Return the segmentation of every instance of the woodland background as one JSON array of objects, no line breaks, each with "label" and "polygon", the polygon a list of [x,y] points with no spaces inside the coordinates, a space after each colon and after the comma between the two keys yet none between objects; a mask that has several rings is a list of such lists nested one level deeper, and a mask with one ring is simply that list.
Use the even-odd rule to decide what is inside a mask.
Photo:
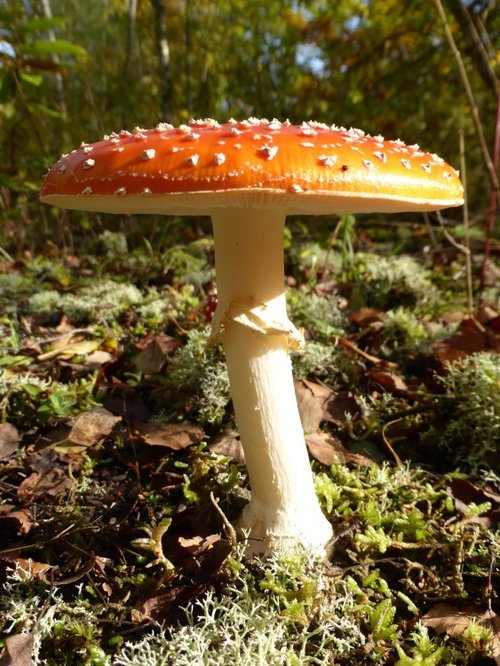
[{"label": "woodland background", "polygon": [[[62,154],[82,142],[97,140],[105,133],[135,126],[149,127],[162,120],[178,124],[192,117],[241,118],[251,115],[299,122],[306,119],[362,128],[367,132],[418,143],[459,167],[459,133],[463,131],[471,216],[475,224],[486,219],[494,170],[485,163],[485,152],[493,153],[498,97],[500,10],[497,0],[445,0],[446,15],[468,80],[475,108],[471,104],[434,0],[339,0],[331,3],[325,0],[218,0],[3,0],[0,4],[0,241],[9,248],[32,249],[44,239],[67,244],[76,227],[61,228],[61,214],[39,207],[37,193],[44,171]],[[485,137],[478,137],[478,125]]]}]

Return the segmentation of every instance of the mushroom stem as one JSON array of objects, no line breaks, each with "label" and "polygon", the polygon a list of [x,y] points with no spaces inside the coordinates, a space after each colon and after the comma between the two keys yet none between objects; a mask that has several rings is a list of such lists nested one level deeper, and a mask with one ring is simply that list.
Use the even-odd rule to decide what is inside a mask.
[{"label": "mushroom stem", "polygon": [[332,527],[322,513],[317,500],[295,394],[289,348],[300,343],[300,336],[287,317],[283,260],[283,236],[285,213],[279,210],[225,208],[212,211],[218,294],[218,306],[213,325],[213,335],[222,341],[226,357],[236,420],[244,450],[252,492],[251,501],[245,508],[238,524],[240,528],[250,532],[248,552],[267,554],[285,545],[298,543],[323,553],[332,535]]}]

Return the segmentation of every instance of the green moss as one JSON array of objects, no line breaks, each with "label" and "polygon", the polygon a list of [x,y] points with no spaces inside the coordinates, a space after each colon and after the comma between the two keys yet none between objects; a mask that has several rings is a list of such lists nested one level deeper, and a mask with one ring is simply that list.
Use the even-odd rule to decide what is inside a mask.
[{"label": "green moss", "polygon": [[128,253],[128,247],[126,235],[121,232],[113,232],[109,230],[106,230],[98,235],[98,243],[105,253],[109,258],[120,257]]},{"label": "green moss", "polygon": [[500,448],[500,355],[488,352],[479,352],[447,366],[447,374],[439,379],[449,395],[458,399],[453,410],[446,420],[440,417],[439,426],[434,427],[426,433],[424,438],[426,442],[432,441],[439,446],[446,448],[449,457],[455,464],[468,469],[477,469],[488,466],[488,461]]},{"label": "green moss", "polygon": [[28,299],[27,308],[27,312],[37,315],[52,315],[59,310],[61,310],[63,302],[63,296],[58,291],[52,290],[44,290],[46,291],[41,291],[34,294]]},{"label": "green moss", "polygon": [[116,666],[178,666],[236,664],[240,666],[254,666],[259,663],[274,666],[296,666],[332,663],[338,658],[356,660],[356,654],[362,652],[365,640],[357,620],[349,614],[354,612],[356,602],[344,584],[338,583],[336,594],[332,588],[332,583],[323,564],[301,551],[292,551],[265,562],[256,562],[251,569],[241,569],[235,580],[227,586],[222,595],[209,592],[186,609],[187,625],[149,635],[137,643],[127,643],[115,660]]},{"label": "green moss", "polygon": [[344,335],[346,325],[346,315],[339,307],[339,296],[335,292],[327,296],[320,295],[308,288],[288,289],[287,294],[287,301],[290,317],[296,326],[306,329],[310,336],[317,340],[328,341],[335,335]]},{"label": "green moss", "polygon": [[393,308],[399,305],[411,306],[428,302],[437,296],[437,291],[432,283],[429,271],[415,260],[408,256],[383,257],[375,254],[363,253],[356,253],[354,263],[354,277],[356,288],[363,301],[359,305],[363,304],[384,309]]},{"label": "green moss", "polygon": [[203,329],[190,331],[187,341],[175,354],[167,373],[167,382],[179,392],[187,392],[196,396],[196,408],[199,420],[203,423],[219,424],[224,421],[230,397],[227,370],[220,349],[216,346],[206,349],[210,333],[210,326]]},{"label": "green moss", "polygon": [[98,281],[86,287],[81,288],[77,293],[64,295],[61,300],[61,307],[64,313],[68,315],[73,322],[80,323],[91,321],[108,321],[113,320],[132,306],[141,303],[142,295],[138,288],[131,284],[123,283],[108,279],[100,282]]}]

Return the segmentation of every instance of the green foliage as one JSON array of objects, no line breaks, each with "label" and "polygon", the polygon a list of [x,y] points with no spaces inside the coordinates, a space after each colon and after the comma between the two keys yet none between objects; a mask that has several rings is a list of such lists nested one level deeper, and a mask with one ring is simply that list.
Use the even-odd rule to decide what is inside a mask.
[{"label": "green foliage", "polygon": [[378,604],[369,614],[369,622],[372,635],[375,641],[395,641],[398,635],[398,628],[393,622],[394,618],[396,614],[396,610],[390,599],[385,599]]},{"label": "green foliage", "polygon": [[303,350],[292,353],[292,359],[294,374],[299,377],[306,378],[311,375],[322,378],[327,376],[331,378],[338,370],[337,362],[340,350],[335,345],[329,345],[314,341],[307,340]]},{"label": "green foliage", "polygon": [[31,280],[20,274],[15,272],[7,272],[9,273],[0,274],[0,304],[15,300],[27,295],[33,287]]},{"label": "green foliage", "polygon": [[121,232],[115,232],[108,230],[104,230],[98,237],[99,244],[109,258],[117,258],[127,254],[128,250],[127,238],[125,234]]},{"label": "green foliage", "polygon": [[223,663],[253,666],[257,663],[273,666],[294,666],[319,664],[343,658],[348,660],[362,650],[365,641],[355,618],[348,618],[349,611],[354,611],[355,601],[340,584],[337,594],[324,595],[330,582],[321,563],[312,559],[303,552],[297,551],[259,563],[254,572],[242,569],[233,583],[229,584],[223,594],[218,597],[211,591],[186,608],[187,625],[168,631],[148,635],[136,644],[128,642],[115,659],[116,666],[161,666],[165,665],[184,666],[199,664],[206,666],[218,666]]},{"label": "green foliage", "polygon": [[31,313],[37,315],[53,315],[53,314],[61,311],[62,303],[62,298],[60,292],[50,289],[38,292],[30,296],[27,303],[27,310]]},{"label": "green foliage", "polygon": [[409,656],[400,645],[396,646],[399,658],[395,666],[437,666],[445,663],[442,659],[446,659],[448,652],[444,646],[439,646],[438,641],[430,638],[428,630],[425,626],[419,623],[416,627],[415,631],[410,634],[410,641],[414,645]]},{"label": "green foliage", "polygon": [[300,288],[287,290],[287,302],[289,310],[289,315],[294,324],[305,329],[313,334],[316,339],[325,342],[330,340],[335,335],[343,335],[346,324],[346,316],[338,307],[339,296],[334,293],[327,297],[320,295],[313,291],[304,287]]},{"label": "green foliage", "polygon": [[71,603],[67,603],[58,588],[49,588],[40,583],[30,564],[23,568],[17,566],[10,572],[5,588],[5,592],[0,598],[0,608],[2,620],[1,630],[10,633],[31,633],[34,639],[32,659],[33,666],[52,663],[57,654],[65,653],[68,646],[71,646],[71,654],[81,664],[88,666],[106,666],[111,664],[111,660],[99,646],[97,640],[101,632],[96,618],[96,608],[81,597]]},{"label": "green foliage", "polygon": [[220,350],[215,345],[207,349],[210,332],[210,326],[203,329],[190,331],[187,341],[176,353],[168,370],[167,379],[170,385],[180,391],[188,392],[197,396],[196,405],[199,420],[204,423],[219,424],[226,418],[226,411],[230,399],[229,392],[229,381],[225,364]]},{"label": "green foliage", "polygon": [[61,308],[76,324],[93,320],[102,321],[109,321],[114,319],[132,306],[141,302],[142,296],[138,288],[131,284],[122,283],[108,279],[82,288],[77,294],[67,294],[61,297]]},{"label": "green foliage", "polygon": [[424,324],[421,317],[419,317],[409,308],[400,306],[386,311],[384,319],[384,342],[381,350],[388,356],[394,354],[399,358],[427,351],[433,343],[452,335],[457,326],[450,325],[433,324],[432,329]]},{"label": "green foliage", "polygon": [[426,433],[425,440],[432,441],[447,449],[457,465],[466,468],[478,469],[488,465],[488,458],[498,452],[500,445],[500,402],[498,398],[500,386],[500,358],[497,354],[486,352],[479,352],[448,365],[446,376],[439,378],[448,393],[456,398],[457,402],[448,419],[440,419],[439,425]]},{"label": "green foliage", "polygon": [[171,518],[165,518],[157,524],[155,523],[149,526],[143,526],[142,531],[146,532],[147,536],[134,539],[131,543],[132,547],[141,549],[146,551],[155,558],[145,566],[148,567],[159,565],[163,570],[163,580],[165,581],[173,576],[174,566],[166,556],[163,550],[162,539],[164,534],[166,533],[172,522]]},{"label": "green foliage", "polygon": [[334,464],[329,473],[321,472],[315,475],[316,492],[327,514],[337,513],[346,518],[355,516],[364,524],[363,529],[354,538],[358,552],[373,552],[384,553],[391,547],[403,549],[441,537],[429,515],[418,507],[428,504],[437,515],[442,514],[448,517],[449,509],[446,492],[434,490],[431,486],[420,481],[418,472],[413,472],[407,468],[393,470],[388,466],[379,467],[374,465],[369,467],[360,474],[359,470],[353,472],[343,465]]},{"label": "green foliage", "polygon": [[161,291],[154,287],[149,288],[143,298],[140,305],[135,307],[135,309],[141,318],[145,320],[144,330],[161,330],[172,323],[177,324],[185,318],[189,312],[199,306],[199,298],[196,294],[194,285],[190,284],[185,284],[176,289],[167,286],[166,288]]},{"label": "green foliage", "polygon": [[173,272],[174,277],[181,285],[186,283],[197,285],[206,284],[211,279],[211,271],[207,264],[206,250],[213,245],[212,239],[202,238],[187,245],[177,244],[169,248],[162,256],[162,261],[165,272],[169,271]]},{"label": "green foliage", "polygon": [[47,423],[56,418],[60,417],[64,418],[74,415],[98,405],[95,394],[95,375],[66,383],[44,380],[28,373],[13,373],[0,370],[0,393],[2,397],[0,404],[0,420],[4,421],[8,420],[15,424],[21,424],[26,428],[31,421],[40,424]]},{"label": "green foliage", "polygon": [[55,310],[63,312],[76,324],[85,323],[90,321],[109,322],[115,319],[121,314],[133,306],[142,302],[142,295],[138,288],[131,284],[121,283],[111,279],[105,279],[80,288],[76,293],[60,294],[52,289],[34,294],[28,299],[27,307],[29,311],[35,314],[47,315],[54,314]]},{"label": "green foliage", "polygon": [[354,262],[354,275],[355,283],[363,304],[384,309],[394,308],[399,305],[404,306],[413,306],[427,302],[436,296],[436,290],[431,281],[429,271],[411,257],[402,255],[391,257],[383,257],[375,254],[357,253]]}]

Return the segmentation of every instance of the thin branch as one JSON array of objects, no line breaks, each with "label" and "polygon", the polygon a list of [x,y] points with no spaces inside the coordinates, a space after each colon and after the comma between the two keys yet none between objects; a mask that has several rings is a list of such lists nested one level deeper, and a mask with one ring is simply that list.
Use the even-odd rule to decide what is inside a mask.
[{"label": "thin branch", "polygon": [[0,246],[0,255],[10,263],[14,263],[15,261],[5,249]]},{"label": "thin branch", "polygon": [[465,255],[470,254],[470,249],[466,245],[462,244],[453,237],[446,228],[443,223],[442,218],[440,211],[436,211],[436,215],[438,220],[444,236],[448,241],[452,245],[462,253]]},{"label": "thin branch", "polygon": [[[480,277],[480,283],[479,302],[482,303],[486,279],[486,273],[491,251],[492,238],[495,225],[495,217],[500,191],[492,187],[490,195],[486,233],[486,237],[484,249],[484,255]],[[497,173],[500,165],[500,92],[499,90],[497,108],[497,113],[493,154],[493,168]]]},{"label": "thin branch", "polygon": [[477,24],[473,20],[470,10],[463,2],[463,0],[446,0],[447,5],[451,11],[461,28],[466,41],[468,43],[470,55],[480,75],[489,87],[491,93],[496,96],[499,90],[499,82],[492,65],[493,60],[487,52],[485,45],[480,36]]},{"label": "thin branch", "polygon": [[383,426],[381,434],[385,445],[395,460],[396,464],[399,469],[403,469],[404,465],[401,459],[393,447],[386,434],[387,429],[392,425],[400,422],[404,419],[395,419],[390,421]]},{"label": "thin branch", "polygon": [[460,168],[462,181],[464,189],[463,223],[464,227],[464,245],[466,249],[465,255],[466,271],[467,297],[467,306],[469,315],[473,316],[473,310],[474,306],[473,295],[472,264],[472,259],[470,246],[469,225],[469,219],[467,195],[467,177],[465,157],[465,144],[463,131],[460,131],[459,137],[460,157]]},{"label": "thin branch", "polygon": [[212,491],[210,491],[210,500],[212,504],[218,513],[223,523],[226,534],[231,546],[234,548],[237,544],[237,537],[236,532],[233,526],[221,508],[219,504]]},{"label": "thin branch", "polygon": [[435,4],[443,25],[445,34],[452,52],[456,60],[461,80],[471,109],[473,121],[485,164],[494,190],[496,193],[499,189],[499,181],[492,161],[489,152],[483,130],[478,110],[462,57],[458,49],[450,28],[441,0],[434,0]]}]

